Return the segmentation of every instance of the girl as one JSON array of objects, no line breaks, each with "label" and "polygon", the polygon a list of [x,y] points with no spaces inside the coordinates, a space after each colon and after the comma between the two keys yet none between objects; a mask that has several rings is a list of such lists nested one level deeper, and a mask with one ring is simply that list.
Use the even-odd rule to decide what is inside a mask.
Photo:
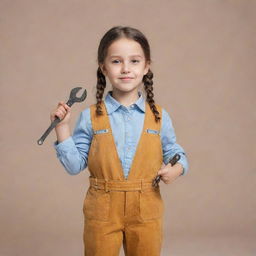
[{"label": "girl", "polygon": [[[129,27],[118,26],[110,29],[101,39],[98,50],[98,59],[96,103],[87,108],[81,114],[76,124],[72,137],[69,129],[70,109],[64,102],[59,102],[57,108],[51,112],[51,122],[57,116],[63,120],[55,127],[57,140],[54,144],[59,159],[67,171],[72,175],[77,174],[88,166],[90,186],[87,191],[83,206],[84,218],[84,256],[118,256],[122,243],[126,256],[160,256],[163,237],[163,215],[164,207],[160,192],[160,186],[152,187],[152,181],[159,174],[165,184],[170,184],[178,177],[187,173],[188,165],[186,155],[182,147],[176,143],[176,138],[172,122],[167,112],[154,102],[153,85],[153,74],[150,69],[151,60],[150,55],[150,49],[147,39],[139,30]],[[181,155],[180,159],[173,167],[168,161],[177,153]],[[112,90],[108,91],[104,101],[103,96],[106,85],[106,77],[112,86]],[[146,95],[146,101],[139,87],[143,82]]]}]

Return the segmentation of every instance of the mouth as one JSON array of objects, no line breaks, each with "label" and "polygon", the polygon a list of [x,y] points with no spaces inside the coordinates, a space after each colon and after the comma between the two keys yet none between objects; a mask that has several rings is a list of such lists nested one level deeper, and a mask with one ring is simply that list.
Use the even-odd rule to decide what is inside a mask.
[{"label": "mouth", "polygon": [[119,79],[124,80],[130,80],[134,78],[130,77],[122,77]]}]

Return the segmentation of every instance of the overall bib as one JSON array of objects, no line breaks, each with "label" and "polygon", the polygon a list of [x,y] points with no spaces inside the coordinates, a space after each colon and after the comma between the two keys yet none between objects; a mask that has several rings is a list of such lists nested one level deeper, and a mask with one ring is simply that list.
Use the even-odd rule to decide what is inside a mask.
[{"label": "overall bib", "polygon": [[[160,192],[160,187],[154,188],[152,182],[161,167],[163,160],[161,141],[160,135],[161,121],[157,123],[148,103],[145,101],[145,114],[144,125],[128,177],[125,178],[121,162],[119,158],[111,128],[110,122],[104,101],[102,104],[103,115],[97,117],[95,111],[97,105],[91,105],[90,109],[92,124],[94,135],[92,140],[88,158],[88,167],[90,174],[89,180],[90,184],[85,196],[83,208],[84,218],[84,256],[118,256],[122,245],[126,256],[160,256],[161,248],[163,237],[163,218],[164,206]],[[162,118],[162,110],[160,106],[156,104],[157,108]]]}]

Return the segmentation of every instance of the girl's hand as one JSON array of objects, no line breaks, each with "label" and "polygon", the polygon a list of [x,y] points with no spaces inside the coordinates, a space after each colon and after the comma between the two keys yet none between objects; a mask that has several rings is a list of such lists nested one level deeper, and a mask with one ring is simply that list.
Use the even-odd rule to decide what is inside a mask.
[{"label": "girl's hand", "polygon": [[179,163],[177,163],[174,165],[173,166],[169,163],[166,165],[163,163],[160,170],[158,171],[158,175],[161,175],[161,179],[165,184],[169,184],[173,182],[173,181],[179,177],[183,170],[183,166]]},{"label": "girl's hand", "polygon": [[51,122],[53,122],[56,117],[58,117],[62,120],[61,122],[57,124],[56,128],[59,127],[68,125],[70,121],[71,112],[70,111],[71,108],[68,105],[61,101],[60,103],[59,101],[57,108],[51,112],[50,117]]}]

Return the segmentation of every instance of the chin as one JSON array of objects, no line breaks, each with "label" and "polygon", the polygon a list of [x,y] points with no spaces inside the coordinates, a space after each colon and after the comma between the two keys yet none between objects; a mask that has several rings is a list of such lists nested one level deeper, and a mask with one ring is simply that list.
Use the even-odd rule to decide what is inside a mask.
[{"label": "chin", "polygon": [[140,87],[126,88],[115,87],[113,88],[121,92],[122,92],[126,93],[125,92],[129,93],[127,92],[131,92],[138,89]]}]

